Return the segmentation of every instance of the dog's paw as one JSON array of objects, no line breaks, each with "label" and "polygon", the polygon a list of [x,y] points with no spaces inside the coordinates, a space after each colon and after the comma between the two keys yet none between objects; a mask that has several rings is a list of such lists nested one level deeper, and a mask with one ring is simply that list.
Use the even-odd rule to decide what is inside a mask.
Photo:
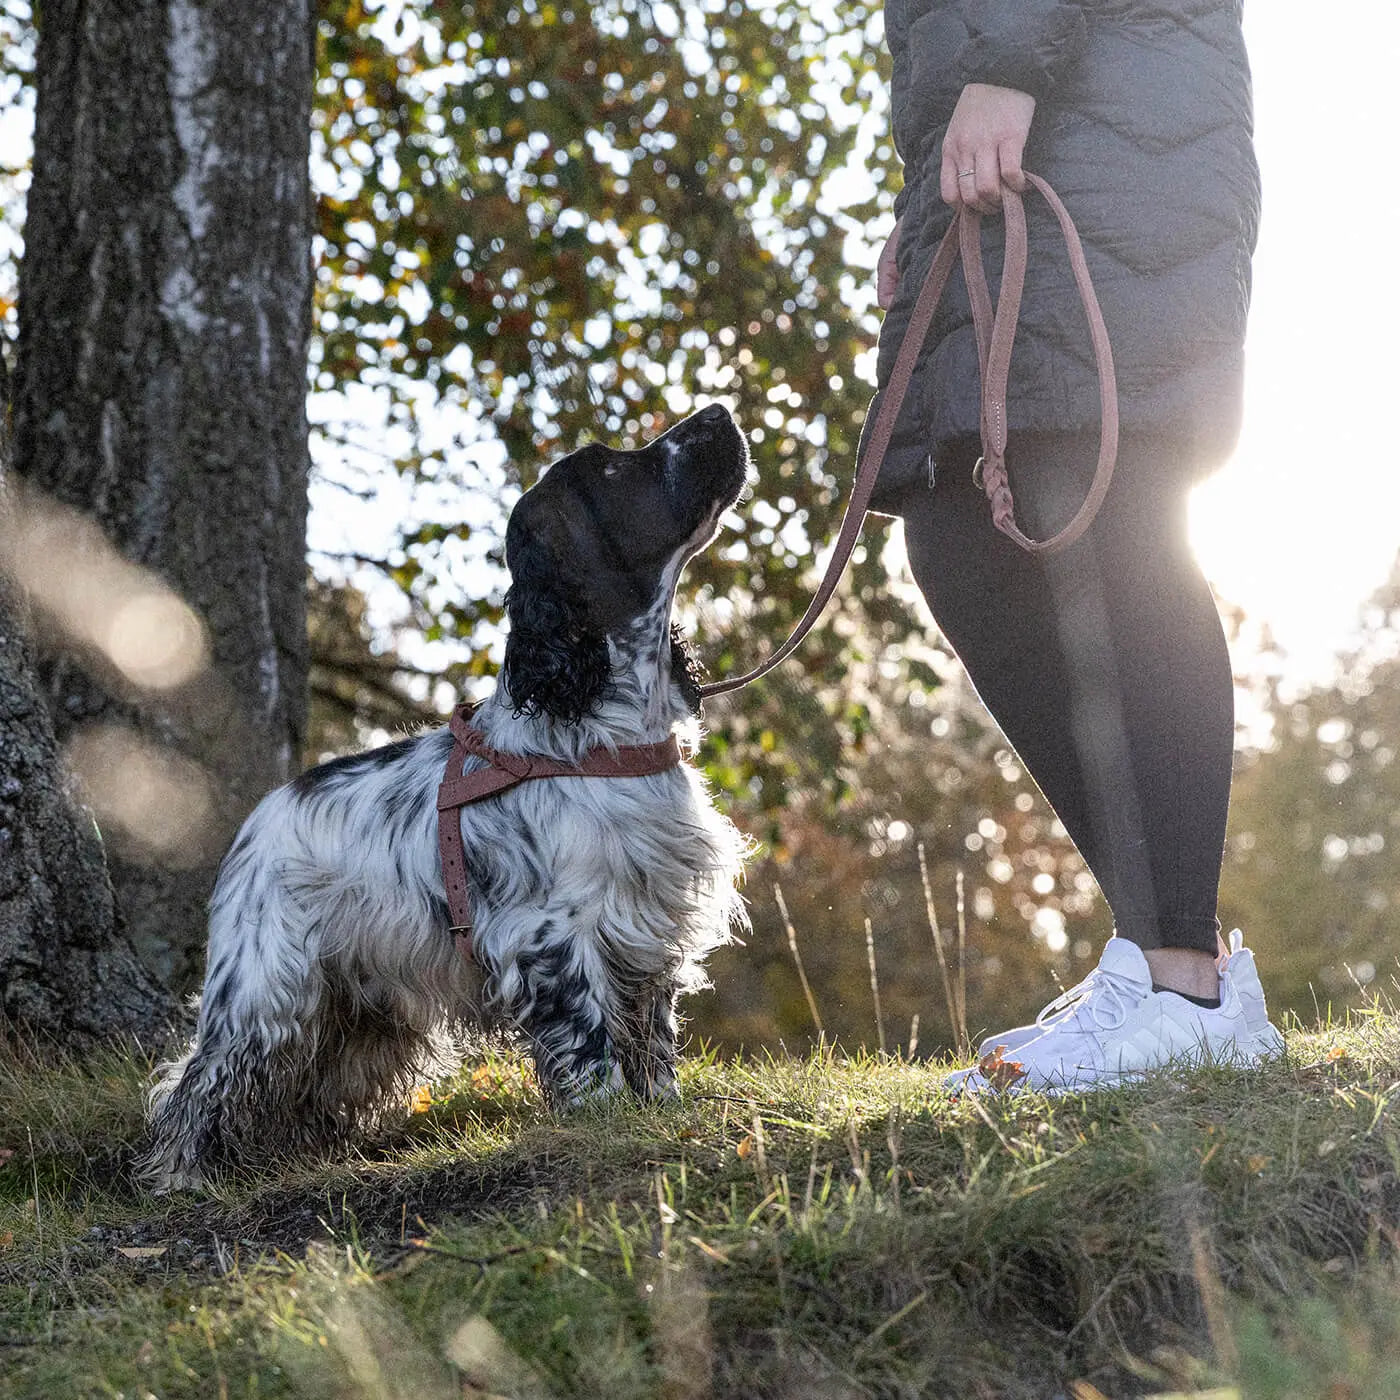
[{"label": "dog's paw", "polygon": [[550,1096],[566,1112],[599,1105],[629,1091],[620,1065],[612,1062],[603,1062],[575,1074],[566,1082],[553,1086]]},{"label": "dog's paw", "polygon": [[136,1182],[151,1196],[162,1196],[184,1191],[202,1191],[208,1184],[204,1173],[196,1167],[179,1167],[158,1161],[141,1164],[136,1170]]}]

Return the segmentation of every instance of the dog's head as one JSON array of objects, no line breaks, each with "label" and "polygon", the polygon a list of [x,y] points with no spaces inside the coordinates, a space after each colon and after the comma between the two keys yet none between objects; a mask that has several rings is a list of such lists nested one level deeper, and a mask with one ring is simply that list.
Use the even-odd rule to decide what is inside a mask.
[{"label": "dog's head", "polygon": [[[714,538],[721,515],[739,498],[748,464],[745,441],[727,410],[713,404],[689,416],[646,447],[628,452],[591,444],[558,461],[516,504],[508,524],[505,549],[512,582],[506,601],[509,624],[503,672],[504,687],[519,710],[577,722],[595,706],[609,678],[608,634],[631,630],[640,618],[652,616],[669,627],[670,598],[683,565]],[[673,639],[672,656],[678,679],[698,706],[698,692],[681,644]]]}]

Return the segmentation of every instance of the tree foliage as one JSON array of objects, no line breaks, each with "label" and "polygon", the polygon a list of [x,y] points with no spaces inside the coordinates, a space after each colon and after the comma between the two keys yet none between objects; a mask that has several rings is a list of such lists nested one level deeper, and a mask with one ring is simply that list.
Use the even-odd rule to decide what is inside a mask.
[{"label": "tree foliage", "polygon": [[[962,968],[970,1032],[1028,1015],[1095,962],[1111,922],[1082,860],[949,657],[935,649],[910,645],[866,664],[907,670],[916,677],[885,681],[839,764],[851,777],[850,789],[834,811],[814,785],[799,790],[774,827],[775,835],[747,881],[754,930],[744,947],[723,950],[712,963],[716,990],[692,1009],[697,1033],[726,1048],[782,1041],[791,1048],[814,1038],[817,1030],[802,991],[774,890],[779,887],[826,1035],[846,1045],[880,1041],[867,957],[866,919],[872,936],[888,1047],[908,1044],[914,1015],[920,1018],[919,1040],[926,1051],[950,1046],[957,1028],[947,1009],[932,928],[936,923],[946,959],[956,979],[959,922],[967,933]],[[942,679],[937,689],[917,677],[927,667]],[[920,848],[933,905],[926,903]]]},{"label": "tree foliage", "polygon": [[[629,444],[652,436],[704,398],[724,397],[749,433],[757,480],[720,549],[691,567],[700,643],[715,674],[744,668],[784,636],[811,595],[813,552],[836,532],[870,388],[856,370],[877,329],[862,268],[898,182],[881,121],[884,79],[877,4],[651,6],[626,0],[571,6],[548,3],[406,4],[393,13],[348,0],[323,13],[317,120],[321,154],[318,392],[345,396],[347,411],[326,412],[321,459],[330,475],[361,456],[363,436],[347,385],[382,412],[385,442],[418,510],[390,542],[378,569],[406,595],[422,636],[458,644],[444,671],[459,685],[489,667],[503,577],[483,591],[511,495],[553,457],[598,434]],[[864,1029],[864,1009],[845,993],[866,983],[861,917],[874,914],[891,968],[892,1015],[915,1003],[932,964],[915,848],[923,841],[950,915],[955,869],[965,870],[973,919],[1003,932],[978,952],[978,976],[1017,963],[1030,998],[1049,984],[1042,957],[1013,956],[1027,942],[1071,965],[1075,949],[1058,917],[1094,921],[1082,866],[1025,779],[966,689],[940,694],[952,666],[905,590],[892,589],[874,521],[828,619],[772,678],[709,707],[708,770],[771,855],[754,884],[785,880],[797,920],[822,932],[813,972],[824,994],[852,1002],[846,1030]],[[784,935],[765,889],[755,898],[755,944],[725,973],[704,1029],[727,1038],[801,1032],[806,1014],[786,982],[775,1018],[759,1005],[789,973]]]},{"label": "tree foliage", "polygon": [[[749,433],[756,469],[755,494],[721,551],[692,574],[713,601],[702,639],[717,670],[743,665],[774,643],[805,605],[811,549],[833,533],[869,391],[853,367],[875,336],[847,256],[893,195],[889,142],[857,124],[881,87],[877,7],[864,3],[767,8],[740,3],[677,7],[620,0],[570,5],[538,0],[449,5],[416,0],[393,10],[342,0],[323,11],[318,109],[321,253],[315,388],[354,400],[327,417],[320,459],[330,472],[355,452],[364,429],[354,407],[374,400],[396,468],[418,488],[416,514],[390,542],[380,569],[419,607],[426,637],[462,643],[448,674],[466,680],[495,639],[502,576],[485,591],[460,584],[472,561],[495,559],[511,491],[586,437],[640,442],[706,398],[726,398]],[[829,627],[798,663],[820,684],[840,682],[850,663],[851,637]],[[883,593],[856,585],[843,604],[907,632],[911,618]],[[862,196],[841,208],[833,177],[851,162],[863,169]],[[740,772],[774,802],[787,784],[762,777],[753,752],[741,751]],[[869,584],[881,571],[872,556],[857,577]]]}]

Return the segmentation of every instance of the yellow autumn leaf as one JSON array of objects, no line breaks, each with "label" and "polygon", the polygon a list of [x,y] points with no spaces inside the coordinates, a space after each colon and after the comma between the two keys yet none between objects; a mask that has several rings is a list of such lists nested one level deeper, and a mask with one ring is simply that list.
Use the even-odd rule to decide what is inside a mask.
[{"label": "yellow autumn leaf", "polygon": [[754,1147],[754,1140],[752,1135],[745,1135],[739,1142],[736,1147],[736,1154],[742,1160],[750,1156]]},{"label": "yellow autumn leaf", "polygon": [[430,1088],[427,1084],[416,1086],[410,1097],[410,1109],[413,1114],[422,1114],[427,1112],[431,1106],[432,1100]]},{"label": "yellow autumn leaf", "polygon": [[1077,1379],[1070,1382],[1069,1391],[1073,1400],[1107,1400],[1106,1396],[1088,1380]]},{"label": "yellow autumn leaf", "polygon": [[1342,1045],[1337,1045],[1330,1049],[1325,1058],[1328,1063],[1336,1062],[1350,1058],[1348,1049]]}]

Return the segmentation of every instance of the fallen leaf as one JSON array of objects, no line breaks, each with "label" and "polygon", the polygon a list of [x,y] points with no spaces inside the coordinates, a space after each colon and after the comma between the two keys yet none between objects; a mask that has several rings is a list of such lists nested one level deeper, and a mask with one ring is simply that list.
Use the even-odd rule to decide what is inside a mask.
[{"label": "fallen leaf", "polygon": [[118,1246],[116,1252],[130,1259],[139,1259],[158,1258],[166,1254],[166,1247],[142,1246]]},{"label": "fallen leaf", "polygon": [[977,1067],[978,1071],[995,1089],[1003,1091],[1012,1087],[1019,1081],[1027,1077],[1021,1062],[1004,1059],[1005,1045],[998,1045],[988,1054],[984,1055],[978,1060]]},{"label": "fallen leaf", "polygon": [[1072,1400],[1108,1400],[1104,1393],[1087,1380],[1077,1380],[1070,1381],[1069,1389]]},{"label": "fallen leaf", "polygon": [[9,1148],[0,1148],[0,1167],[6,1164],[15,1156],[15,1149]]},{"label": "fallen leaf", "polygon": [[147,1339],[142,1344],[136,1354],[135,1359],[138,1365],[149,1365],[154,1358],[155,1349],[151,1340]]},{"label": "fallen leaf", "polygon": [[754,1140],[752,1135],[745,1135],[739,1142],[736,1147],[737,1156],[741,1159],[745,1159],[752,1153],[754,1146]]},{"label": "fallen leaf", "polygon": [[1262,1172],[1269,1163],[1271,1159],[1264,1155],[1256,1154],[1250,1156],[1247,1160],[1247,1168],[1249,1172],[1257,1174]]},{"label": "fallen leaf", "polygon": [[423,1114],[429,1111],[432,1104],[430,1085],[424,1084],[415,1087],[410,1097],[410,1109],[413,1114]]},{"label": "fallen leaf", "polygon": [[1327,1063],[1333,1063],[1350,1058],[1349,1050],[1343,1045],[1338,1045],[1331,1048],[1327,1053],[1325,1059]]},{"label": "fallen leaf", "polygon": [[0,1250],[7,1249],[13,1245],[14,1241],[14,1236],[13,1231],[6,1231],[0,1234]]}]

